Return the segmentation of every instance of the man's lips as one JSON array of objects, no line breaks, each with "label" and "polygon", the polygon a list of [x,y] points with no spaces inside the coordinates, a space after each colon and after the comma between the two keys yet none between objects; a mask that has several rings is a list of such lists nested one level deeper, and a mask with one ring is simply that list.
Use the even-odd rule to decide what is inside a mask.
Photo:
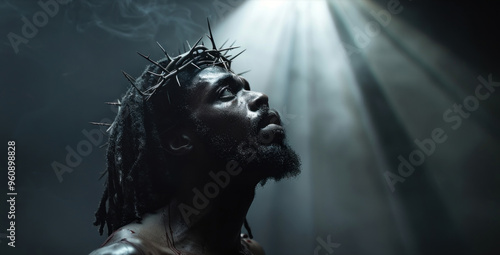
[{"label": "man's lips", "polygon": [[269,110],[266,115],[259,124],[259,141],[264,144],[272,143],[270,142],[274,141],[283,140],[284,136],[284,130],[282,126],[281,127],[281,122],[279,114],[274,110]]},{"label": "man's lips", "polygon": [[264,116],[259,124],[259,130],[264,128],[272,124],[276,125],[281,127],[281,120],[279,114],[274,110],[269,110],[266,116]]}]

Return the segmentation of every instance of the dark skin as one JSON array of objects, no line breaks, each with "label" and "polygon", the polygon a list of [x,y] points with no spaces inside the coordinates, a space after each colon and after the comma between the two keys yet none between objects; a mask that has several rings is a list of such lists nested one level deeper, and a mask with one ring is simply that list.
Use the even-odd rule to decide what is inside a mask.
[{"label": "dark skin", "polygon": [[[251,254],[260,255],[265,253],[256,241],[241,236],[240,232],[248,210],[253,200],[256,186],[266,175],[265,169],[257,168],[246,168],[231,178],[228,187],[221,188],[219,193],[209,201],[208,205],[187,216],[179,209],[181,205],[193,205],[193,187],[201,191],[210,180],[209,171],[217,172],[226,168],[228,160],[214,154],[205,137],[201,136],[190,123],[186,122],[180,124],[165,137],[165,147],[168,152],[179,157],[184,162],[181,171],[180,188],[168,205],[154,212],[144,215],[141,223],[134,222],[124,226],[110,236],[103,247],[91,253],[92,255],[107,254],[219,254]],[[202,123],[235,147],[243,141],[271,134],[280,134],[282,129],[278,115],[273,111],[262,111],[268,107],[268,97],[264,94],[250,90],[249,84],[245,79],[217,66],[202,69],[191,81],[193,90],[188,102],[193,118]],[[256,146],[267,146],[271,143],[278,143],[282,142],[278,136],[274,141],[266,140]]]}]

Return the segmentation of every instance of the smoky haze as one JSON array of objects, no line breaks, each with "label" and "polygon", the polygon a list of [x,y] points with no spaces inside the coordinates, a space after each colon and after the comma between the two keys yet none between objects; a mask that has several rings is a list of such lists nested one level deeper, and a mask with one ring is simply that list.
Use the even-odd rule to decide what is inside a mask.
[{"label": "smoky haze", "polygon": [[[16,248],[8,246],[8,202],[0,202],[0,254],[87,254],[105,241],[92,224],[103,186],[98,179],[105,168],[104,128],[88,123],[112,120],[118,109],[103,103],[119,99],[129,87],[120,70],[137,77],[148,63],[137,55],[137,51],[158,59],[163,57],[157,41],[173,56],[182,51],[187,39],[191,44],[207,33],[206,18],[210,19],[217,43],[221,44],[227,39],[249,50],[236,59],[233,66],[237,73],[252,69],[246,76],[252,88],[269,94],[271,106],[279,111],[288,130],[291,144],[301,156],[304,168],[300,177],[260,187],[248,216],[255,237],[269,254],[432,254],[452,252],[456,254],[482,254],[498,252],[496,240],[500,233],[499,166],[500,91],[494,92],[467,116],[453,111],[453,104],[463,104],[481,82],[478,77],[500,83],[498,49],[492,35],[496,32],[494,8],[485,1],[465,4],[427,1],[398,1],[405,8],[371,36],[362,29],[376,19],[369,11],[387,10],[389,1],[347,1],[325,0],[279,1],[241,0],[91,1],[26,1],[0,0],[1,35],[0,137],[6,153],[7,141],[16,141]],[[397,175],[400,162],[410,162],[410,154],[420,147],[415,142],[433,138],[433,130],[438,128],[444,131],[435,140],[448,136],[444,143],[435,142],[435,150],[402,181],[388,184],[386,170]],[[1,171],[0,191],[7,192],[7,171]],[[370,41],[361,42],[358,27]],[[7,165],[7,153],[0,160],[2,167]],[[449,108],[448,121],[442,118]]]}]

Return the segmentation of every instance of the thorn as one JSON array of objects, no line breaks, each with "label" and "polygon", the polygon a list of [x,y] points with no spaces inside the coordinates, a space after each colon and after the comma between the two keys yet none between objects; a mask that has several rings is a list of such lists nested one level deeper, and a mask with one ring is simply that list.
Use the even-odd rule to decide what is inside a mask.
[{"label": "thorn", "polygon": [[180,88],[181,85],[177,75],[175,76],[177,81],[177,82]]},{"label": "thorn", "polygon": [[207,22],[209,30],[210,36],[211,37],[209,37],[212,43],[213,49],[216,50],[217,50],[214,39],[213,38],[212,30],[211,29],[209,20],[207,17]]},{"label": "thorn", "polygon": [[203,38],[203,36],[201,36],[198,40],[193,47],[193,48],[196,47]]},{"label": "thorn", "polygon": [[[166,68],[168,70],[172,70],[177,63],[179,58],[177,57],[176,57],[171,61],[169,62]],[[171,71],[169,74],[172,73]]]},{"label": "thorn", "polygon": [[[146,100],[147,101],[155,94],[156,90],[160,87],[161,83],[161,82],[156,85],[147,89],[146,91],[147,95]],[[163,83],[163,78],[162,81]]]},{"label": "thorn", "polygon": [[170,74],[169,74],[163,77],[164,80],[166,80],[173,76],[174,75],[178,74],[177,73],[177,70],[172,71]]},{"label": "thorn", "polygon": [[109,145],[109,143],[105,143],[101,145],[100,144],[99,148],[102,148],[108,145]]},{"label": "thorn", "polygon": [[234,47],[232,46],[236,43],[236,39],[235,41],[228,47]]},{"label": "thorn", "polygon": [[193,47],[190,49],[190,54],[192,54],[195,50],[196,47],[201,40],[202,40],[203,36],[201,37],[200,37]]},{"label": "thorn", "polygon": [[122,72],[125,76],[127,79],[128,80],[132,83],[135,83],[136,81],[136,79],[124,71],[122,69]]},{"label": "thorn", "polygon": [[241,54],[246,51],[246,49],[242,51],[236,55],[229,59],[231,61],[237,57]]},{"label": "thorn", "polygon": [[210,64],[213,62],[210,60],[201,60],[197,62],[198,64],[199,65]]},{"label": "thorn", "polygon": [[195,66],[196,68],[201,70],[202,69],[195,64],[191,62],[191,65]]},{"label": "thorn", "polygon": [[220,52],[218,50],[208,49],[203,52],[210,53],[212,53],[215,54]]},{"label": "thorn", "polygon": [[229,38],[227,39],[226,40],[220,47],[223,48],[225,44],[229,41]]},{"label": "thorn", "polygon": [[191,51],[192,47],[190,45],[188,40],[186,40],[186,42],[190,51]]},{"label": "thorn", "polygon": [[224,60],[221,60],[221,62],[226,70],[229,71],[229,70]]},{"label": "thorn", "polygon": [[215,56],[214,56],[207,52],[207,54],[211,57],[215,59]]},{"label": "thorn", "polygon": [[248,70],[246,71],[245,71],[241,73],[237,74],[238,75],[240,76],[247,73],[251,71],[252,70]]},{"label": "thorn", "polygon": [[185,68],[189,65],[194,62],[194,59],[193,59],[189,61],[179,68],[178,67],[177,72]]},{"label": "thorn", "polygon": [[159,68],[167,73],[169,73],[164,67],[157,62],[151,59],[150,57],[143,54],[139,52],[137,52],[138,54],[150,62],[159,67]]},{"label": "thorn", "polygon": [[90,124],[102,126],[110,126],[113,124],[107,123],[93,122],[89,122]]},{"label": "thorn", "polygon": [[221,54],[220,59],[222,59],[222,61],[228,62],[230,65],[231,61],[224,55],[222,55]]},{"label": "thorn", "polygon": [[237,47],[229,47],[224,49],[220,49],[219,52],[227,51],[235,49],[240,48],[240,46],[235,46]]},{"label": "thorn", "polygon": [[[191,50],[186,54],[185,54],[177,61],[176,66],[183,64],[184,64],[185,60],[189,58],[191,55]],[[178,69],[178,67],[175,68]]]},{"label": "thorn", "polygon": [[164,77],[162,76],[164,75],[156,73],[149,71],[147,71],[149,74],[160,77]]},{"label": "thorn", "polygon": [[[104,170],[98,180],[101,180],[103,176],[104,177],[107,173],[107,170],[105,170],[105,172]],[[108,143],[104,144],[107,145],[108,145]]]},{"label": "thorn", "polygon": [[167,89],[167,97],[169,104],[171,104],[170,95],[169,97],[169,92]]},{"label": "thorn", "polygon": [[121,105],[121,103],[119,102],[105,102],[105,104],[112,105],[122,106]]},{"label": "thorn", "polygon": [[155,88],[160,87],[158,86],[162,86],[161,85],[164,81],[164,79],[162,78],[160,78],[157,83],[157,84],[154,85]]},{"label": "thorn", "polygon": [[138,93],[142,95],[140,96],[145,96],[145,95],[135,84],[135,79],[127,73],[126,72],[122,70],[122,72],[126,78],[131,84],[138,92]]},{"label": "thorn", "polygon": [[157,87],[155,87],[158,85],[153,86],[149,88],[144,92],[148,94],[149,97],[153,92],[154,94],[154,90],[155,91]]},{"label": "thorn", "polygon": [[165,55],[168,60],[170,61],[172,60],[171,58],[166,51],[158,41],[157,42],[158,46],[159,46]]}]

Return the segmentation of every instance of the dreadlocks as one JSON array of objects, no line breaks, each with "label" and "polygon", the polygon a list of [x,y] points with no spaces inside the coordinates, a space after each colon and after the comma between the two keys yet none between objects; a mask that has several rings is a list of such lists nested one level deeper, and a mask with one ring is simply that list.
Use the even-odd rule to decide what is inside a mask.
[{"label": "dreadlocks", "polygon": [[109,235],[120,227],[133,221],[140,221],[145,213],[158,209],[168,203],[176,189],[175,183],[177,165],[174,159],[164,152],[161,141],[162,134],[188,115],[180,90],[182,86],[188,83],[193,74],[205,67],[215,65],[223,67],[231,72],[231,61],[242,52],[232,57],[228,55],[228,51],[238,47],[231,47],[217,50],[209,23],[208,22],[209,33],[208,37],[212,44],[212,49],[199,44],[203,37],[198,40],[191,48],[188,42],[189,51],[176,57],[171,58],[162,46],[158,44],[166,57],[157,62],[144,54],[138,53],[151,63],[137,80],[123,71],[125,76],[132,86],[123,98],[115,104],[119,106],[119,112],[108,130],[110,134],[106,156],[107,162],[105,188],[95,215],[96,219],[94,225],[99,226],[99,233],[102,235],[105,224]]}]

